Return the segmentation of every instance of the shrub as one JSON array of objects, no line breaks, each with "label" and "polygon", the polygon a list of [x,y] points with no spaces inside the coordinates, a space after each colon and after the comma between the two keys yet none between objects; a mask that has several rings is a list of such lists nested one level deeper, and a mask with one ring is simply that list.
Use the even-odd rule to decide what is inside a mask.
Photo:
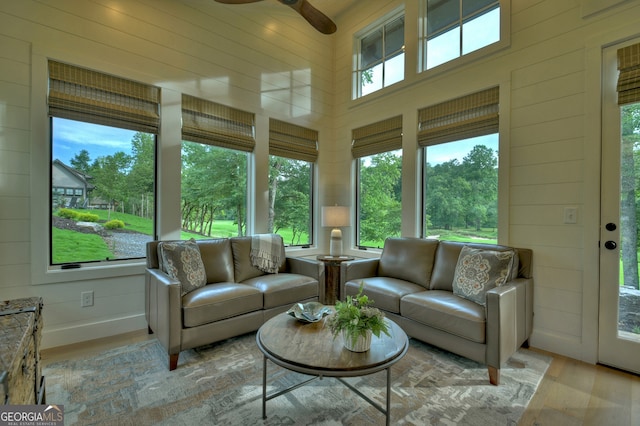
[{"label": "shrub", "polygon": [[125,227],[124,221],[115,219],[105,223],[104,226],[107,229],[120,229]]},{"label": "shrub", "polygon": [[98,222],[99,220],[99,216],[95,214],[89,213],[83,213],[77,215],[77,220],[85,222]]},{"label": "shrub", "polygon": [[77,212],[70,209],[64,208],[63,208],[58,211],[58,216],[63,218],[77,220],[77,219],[79,215]]}]

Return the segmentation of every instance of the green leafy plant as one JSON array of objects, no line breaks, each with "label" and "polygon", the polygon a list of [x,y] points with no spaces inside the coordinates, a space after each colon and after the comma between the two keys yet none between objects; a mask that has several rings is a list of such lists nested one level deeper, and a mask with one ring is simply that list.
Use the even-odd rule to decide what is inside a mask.
[{"label": "green leafy plant", "polygon": [[382,332],[390,337],[387,323],[385,322],[384,315],[379,309],[369,306],[374,303],[368,296],[363,294],[364,283],[361,283],[358,293],[354,296],[347,296],[345,302],[337,301],[335,307],[335,313],[331,314],[327,319],[327,324],[332,332],[334,339],[341,331],[355,344],[359,336],[366,337],[366,331],[369,330],[378,338]]},{"label": "green leafy plant", "polygon": [[125,223],[123,221],[116,219],[108,221],[103,226],[107,229],[121,229],[125,227]]},{"label": "green leafy plant", "polygon": [[78,216],[77,212],[73,210],[65,208],[63,208],[59,210],[57,214],[58,216],[63,218],[77,220]]},{"label": "green leafy plant", "polygon": [[98,222],[100,218],[97,214],[87,213],[79,213],[77,217],[78,221],[89,222]]}]

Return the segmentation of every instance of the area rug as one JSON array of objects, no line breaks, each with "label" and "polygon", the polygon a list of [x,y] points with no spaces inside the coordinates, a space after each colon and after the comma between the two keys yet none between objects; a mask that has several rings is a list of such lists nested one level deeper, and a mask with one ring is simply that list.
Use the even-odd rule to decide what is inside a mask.
[{"label": "area rug", "polygon": [[[384,424],[385,416],[333,377],[317,380],[267,402],[267,419],[262,420],[262,379],[263,357],[255,343],[255,332],[214,344],[181,353],[178,369],[169,372],[167,354],[156,340],[150,340],[105,351],[89,359],[62,361],[45,366],[47,403],[64,405],[65,425],[305,425],[371,425]],[[486,366],[477,363],[412,339],[409,350],[404,358],[392,367],[391,424],[412,425],[515,425],[532,397],[551,361],[551,357],[521,348],[501,370],[501,386],[490,386]],[[386,373],[380,373],[347,380],[383,407],[386,400]],[[268,361],[268,392],[294,384],[308,377],[282,369]]]}]

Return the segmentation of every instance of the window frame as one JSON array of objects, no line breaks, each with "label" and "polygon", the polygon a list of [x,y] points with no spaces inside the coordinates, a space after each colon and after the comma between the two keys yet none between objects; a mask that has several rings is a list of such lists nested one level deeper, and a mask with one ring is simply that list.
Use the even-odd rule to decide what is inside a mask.
[{"label": "window frame", "polygon": [[[372,94],[377,93],[386,88],[401,83],[407,79],[406,42],[406,17],[404,8],[399,8],[385,15],[371,24],[354,34],[354,53],[352,73],[352,100],[360,99]],[[361,47],[363,39],[379,30],[382,30],[382,58],[374,63],[378,65],[369,66],[365,69],[361,67],[362,59]],[[391,55],[387,55],[384,48],[385,40],[385,35],[384,28],[389,24],[399,18],[403,18],[403,44],[400,50],[394,51]],[[382,87],[364,95],[362,93],[362,73],[367,70],[381,64],[383,65]],[[403,78],[388,85],[385,85],[384,77],[385,71],[385,63],[403,54]]]},{"label": "window frame", "polygon": [[299,244],[291,244],[284,241],[286,246],[292,248],[309,248],[315,244],[315,214],[314,210],[315,204],[315,187],[316,163],[314,162],[306,161],[279,155],[269,154],[269,168],[270,170],[271,157],[276,157],[291,161],[304,161],[308,163],[309,167],[309,222],[308,226],[309,231],[308,234],[309,240],[307,243]]},{"label": "window frame", "polygon": [[[145,259],[122,260],[115,262],[102,262],[95,264],[88,264],[76,269],[65,269],[49,266],[50,252],[50,226],[51,166],[52,162],[50,145],[51,137],[51,130],[47,104],[42,99],[47,99],[48,87],[48,70],[49,52],[37,44],[34,44],[31,56],[31,85],[30,102],[31,106],[30,135],[31,152],[30,203],[22,208],[30,215],[29,225],[31,238],[28,243],[16,243],[15,255],[30,259],[29,266],[31,285],[54,284],[101,279],[135,277],[143,274],[146,266]],[[95,69],[110,75],[126,75],[129,79],[145,83],[146,75],[97,60],[92,61],[79,55],[69,54],[59,55],[54,59],[75,64],[81,64],[88,69]],[[157,212],[160,203],[156,200],[156,233],[158,224]],[[156,175],[156,185],[160,176]],[[42,146],[44,140],[47,145]],[[156,165],[160,164],[156,158]]]},{"label": "window frame", "polygon": [[421,0],[420,5],[419,18],[421,22],[418,29],[419,33],[419,38],[417,47],[418,63],[417,73],[427,76],[431,76],[450,71],[453,69],[466,65],[481,58],[492,55],[510,46],[511,26],[511,0],[499,0],[500,14],[500,37],[499,41],[493,43],[443,63],[431,68],[426,68],[426,44],[427,40],[426,27],[427,0]]}]

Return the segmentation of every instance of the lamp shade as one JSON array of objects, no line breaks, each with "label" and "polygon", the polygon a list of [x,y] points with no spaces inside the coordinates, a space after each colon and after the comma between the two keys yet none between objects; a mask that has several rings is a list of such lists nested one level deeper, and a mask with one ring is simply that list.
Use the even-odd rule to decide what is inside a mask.
[{"label": "lamp shade", "polygon": [[349,207],[343,206],[327,206],[322,208],[321,219],[321,223],[323,227],[338,227],[349,226],[351,225],[350,216],[350,211]]}]

